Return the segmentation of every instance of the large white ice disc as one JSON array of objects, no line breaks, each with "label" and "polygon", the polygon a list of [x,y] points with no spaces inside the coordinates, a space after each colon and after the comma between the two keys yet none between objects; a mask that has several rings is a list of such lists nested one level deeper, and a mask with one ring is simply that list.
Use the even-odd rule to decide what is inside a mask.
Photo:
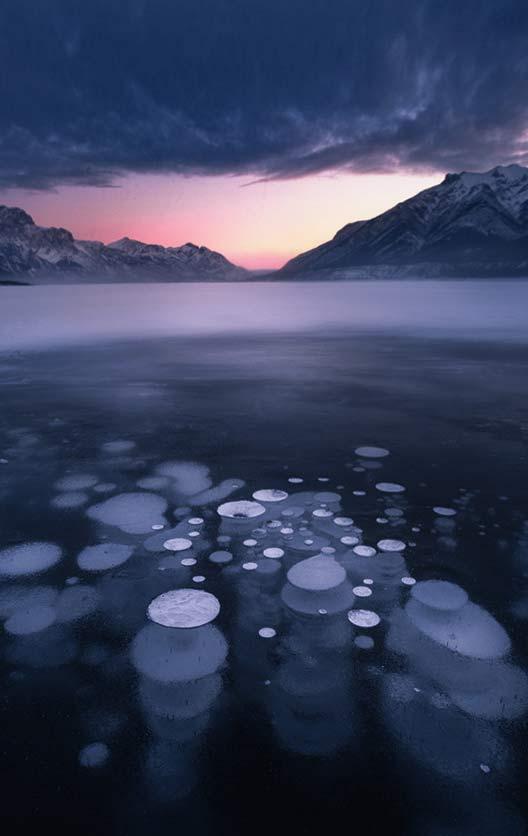
[{"label": "large white ice disc", "polygon": [[265,507],[259,503],[248,500],[241,500],[224,503],[218,507],[217,512],[221,517],[232,519],[247,519],[260,516],[265,513]]},{"label": "large white ice disc", "polygon": [[13,577],[35,574],[47,570],[61,559],[62,552],[60,547],[52,543],[34,542],[12,546],[0,551],[0,576]]},{"label": "large white ice disc", "polygon": [[288,493],[282,490],[276,489],[262,489],[256,491],[252,494],[253,498],[259,502],[279,502],[283,501],[288,498]]},{"label": "large white ice disc", "polygon": [[346,571],[335,559],[325,556],[317,555],[302,561],[293,566],[287,573],[288,581],[295,587],[308,591],[322,591],[332,589],[338,586],[346,580]]},{"label": "large white ice disc", "polygon": [[389,450],[380,447],[370,446],[362,446],[355,449],[356,455],[362,458],[381,458],[385,457],[389,455]]},{"label": "large white ice disc", "polygon": [[148,606],[148,616],[154,622],[165,627],[182,628],[193,628],[202,626],[214,620],[220,611],[220,604],[217,598],[210,593],[201,590],[191,589],[170,590],[158,596]]}]

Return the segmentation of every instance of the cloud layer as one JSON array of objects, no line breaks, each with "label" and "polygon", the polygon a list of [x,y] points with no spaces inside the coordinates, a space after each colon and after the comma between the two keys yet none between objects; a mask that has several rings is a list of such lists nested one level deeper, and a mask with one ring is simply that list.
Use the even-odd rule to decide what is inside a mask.
[{"label": "cloud layer", "polygon": [[484,169],[501,162],[528,162],[528,4],[523,0],[219,0],[48,0],[4,0],[0,7],[0,187],[50,188],[61,183],[111,185],[120,174],[131,172],[178,172],[192,174],[247,174],[249,178],[289,178],[336,169],[359,171]]}]

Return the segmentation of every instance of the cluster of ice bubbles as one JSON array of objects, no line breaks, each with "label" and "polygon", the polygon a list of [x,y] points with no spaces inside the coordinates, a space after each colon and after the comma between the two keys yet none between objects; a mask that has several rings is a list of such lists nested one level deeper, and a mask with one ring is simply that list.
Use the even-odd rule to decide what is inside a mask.
[{"label": "cluster of ice bubbles", "polygon": [[[14,643],[7,655],[14,664],[38,665],[43,653],[58,665],[74,660],[79,649],[69,624],[103,610],[115,615],[114,629],[120,629],[125,609],[136,633],[130,645],[130,659],[140,678],[140,698],[145,717],[154,730],[151,756],[146,760],[153,780],[166,759],[165,742],[174,740],[186,769],[222,690],[222,668],[227,664],[228,644],[218,621],[239,623],[231,642],[235,644],[246,635],[261,648],[243,655],[261,660],[281,645],[280,664],[261,680],[272,687],[271,711],[283,745],[312,754],[344,746],[353,733],[353,718],[345,730],[339,725],[333,703],[348,695],[346,652],[369,658],[386,650],[406,658],[410,674],[386,674],[383,695],[386,724],[398,739],[407,741],[414,721],[429,729],[431,708],[449,707],[443,715],[491,721],[520,717],[528,705],[528,684],[525,674],[510,661],[510,639],[502,626],[460,587],[441,579],[417,581],[406,564],[414,544],[408,536],[406,487],[398,482],[368,480],[364,490],[352,490],[352,516],[343,512],[343,486],[330,490],[303,490],[304,477],[289,477],[288,488],[264,487],[243,498],[229,499],[245,486],[241,478],[226,479],[214,485],[207,466],[170,460],[136,481],[137,490],[115,493],[117,483],[86,474],[67,475],[54,484],[60,496],[95,491],[102,486],[113,496],[87,506],[85,516],[94,523],[97,541],[87,545],[76,556],[76,569],[85,579],[71,578],[62,586],[21,586],[17,581],[53,571],[66,558],[55,543],[24,543],[0,550],[0,576],[8,585],[0,587],[0,614]],[[358,472],[376,471],[390,454],[385,448],[365,446],[356,449]],[[104,743],[88,743],[79,758],[84,766],[104,765],[109,755]],[[139,611],[131,612],[136,602],[121,598],[119,574],[131,567],[130,589],[143,601]],[[120,461],[134,450],[126,441],[104,444],[103,454]],[[436,504],[429,517],[455,527],[456,509]],[[437,766],[435,740],[428,739],[421,755]],[[485,745],[496,738],[491,734],[476,746],[483,764],[492,759]],[[315,705],[325,719],[318,732],[311,722]],[[232,598],[229,589],[235,589],[236,615],[221,602]],[[376,530],[364,505],[376,502]],[[353,520],[358,513],[367,520],[363,527]],[[210,583],[216,594],[195,586]]]}]

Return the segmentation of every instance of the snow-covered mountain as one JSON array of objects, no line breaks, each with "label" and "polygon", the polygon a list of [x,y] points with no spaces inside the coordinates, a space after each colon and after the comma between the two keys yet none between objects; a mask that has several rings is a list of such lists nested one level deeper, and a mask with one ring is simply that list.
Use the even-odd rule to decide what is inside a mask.
[{"label": "snow-covered mountain", "polygon": [[248,272],[230,262],[221,254],[190,243],[177,247],[168,247],[146,244],[126,237],[107,246],[100,242],[76,240],[68,230],[60,228],[45,228],[36,225],[30,215],[20,208],[0,206],[0,280],[12,280],[31,283],[40,283],[62,281],[136,281],[243,280],[249,276]]},{"label": "snow-covered mountain", "polygon": [[292,259],[276,274],[277,278],[312,276],[320,271],[345,277],[468,276],[528,276],[528,169],[517,165],[498,166],[487,173],[472,173],[448,174],[440,184],[421,192],[371,220],[352,223],[340,229],[332,240]]}]

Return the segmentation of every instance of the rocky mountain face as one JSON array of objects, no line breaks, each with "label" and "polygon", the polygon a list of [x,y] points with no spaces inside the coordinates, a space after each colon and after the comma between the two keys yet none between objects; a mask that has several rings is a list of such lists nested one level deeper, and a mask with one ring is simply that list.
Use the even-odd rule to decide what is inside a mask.
[{"label": "rocky mountain face", "polygon": [[528,169],[517,165],[498,166],[485,174],[472,173],[448,174],[442,183],[423,191],[371,220],[351,223],[339,230],[333,239],[292,259],[277,273],[277,278],[313,277],[321,272],[342,277],[445,277],[528,276]]},{"label": "rocky mountain face", "polygon": [[247,271],[229,262],[222,254],[190,243],[177,247],[168,247],[146,244],[126,237],[107,246],[100,242],[76,240],[68,230],[60,228],[45,228],[36,225],[30,215],[19,208],[0,206],[0,280],[13,280],[32,284],[62,281],[205,281],[242,280],[248,277]]}]

